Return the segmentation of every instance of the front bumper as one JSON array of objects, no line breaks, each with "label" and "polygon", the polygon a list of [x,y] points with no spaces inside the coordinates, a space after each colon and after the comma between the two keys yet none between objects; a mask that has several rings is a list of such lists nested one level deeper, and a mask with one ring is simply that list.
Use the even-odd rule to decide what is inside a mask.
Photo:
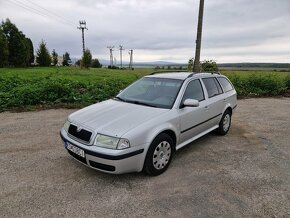
[{"label": "front bumper", "polygon": [[[146,153],[145,151],[146,145],[141,146],[137,146],[122,150],[114,150],[102,148],[95,146],[88,146],[78,142],[70,138],[65,130],[61,128],[60,135],[64,143],[66,149],[70,155],[80,162],[94,169],[105,172],[115,174],[119,174],[131,172],[138,172],[142,171]],[[85,154],[85,158],[80,156],[67,149],[68,143],[83,150]]]}]

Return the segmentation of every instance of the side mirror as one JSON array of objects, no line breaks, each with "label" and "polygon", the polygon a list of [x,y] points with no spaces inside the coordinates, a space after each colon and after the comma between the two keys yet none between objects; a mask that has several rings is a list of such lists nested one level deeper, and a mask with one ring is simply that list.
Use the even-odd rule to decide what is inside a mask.
[{"label": "side mirror", "polygon": [[186,99],[183,104],[183,107],[198,107],[199,105],[199,101],[194,99]]}]

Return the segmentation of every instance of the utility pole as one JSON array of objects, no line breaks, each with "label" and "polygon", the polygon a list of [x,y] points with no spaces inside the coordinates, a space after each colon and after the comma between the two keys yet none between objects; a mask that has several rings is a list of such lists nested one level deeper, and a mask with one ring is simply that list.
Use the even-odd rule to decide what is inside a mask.
[{"label": "utility pole", "polygon": [[122,51],[126,49],[123,49],[123,45],[119,45],[120,55],[120,66],[122,69]]},{"label": "utility pole", "polygon": [[133,67],[133,49],[130,49],[132,50],[128,50],[130,51],[128,52],[130,56],[129,69],[131,69],[132,71]]},{"label": "utility pole", "polygon": [[204,0],[200,0],[199,11],[198,23],[197,32],[196,46],[195,55],[194,61],[193,72],[200,72],[200,53],[201,47],[202,29],[203,18],[204,4]]},{"label": "utility pole", "polygon": [[110,66],[113,67],[113,50],[114,46],[107,46],[108,50],[109,48],[110,54]]},{"label": "utility pole", "polygon": [[80,20],[79,23],[80,26],[78,27],[76,27],[82,31],[82,39],[83,53],[83,55],[85,51],[85,47],[84,34],[84,30],[88,30],[88,28],[86,26],[86,21],[84,20]]}]

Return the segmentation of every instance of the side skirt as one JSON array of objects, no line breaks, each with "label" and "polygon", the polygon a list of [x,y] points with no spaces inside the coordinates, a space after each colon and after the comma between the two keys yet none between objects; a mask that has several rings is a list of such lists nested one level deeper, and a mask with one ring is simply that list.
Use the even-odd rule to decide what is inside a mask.
[{"label": "side skirt", "polygon": [[218,128],[220,126],[216,125],[207,130],[197,135],[190,139],[189,139],[186,141],[182,143],[177,145],[176,147],[176,151],[177,150],[181,148],[195,140],[201,137],[214,130]]}]

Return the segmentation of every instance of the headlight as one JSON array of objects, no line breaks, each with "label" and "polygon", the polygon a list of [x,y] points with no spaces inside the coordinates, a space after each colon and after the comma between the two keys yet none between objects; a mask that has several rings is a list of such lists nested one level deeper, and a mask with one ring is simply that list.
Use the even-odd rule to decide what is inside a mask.
[{"label": "headlight", "polygon": [[70,125],[70,123],[67,119],[66,122],[65,122],[63,127],[66,132],[68,132],[69,127]]},{"label": "headlight", "polygon": [[97,134],[94,144],[95,145],[101,147],[112,149],[124,149],[130,147],[130,145],[129,140],[125,139],[122,139],[114,137],[104,135],[100,134]]}]

